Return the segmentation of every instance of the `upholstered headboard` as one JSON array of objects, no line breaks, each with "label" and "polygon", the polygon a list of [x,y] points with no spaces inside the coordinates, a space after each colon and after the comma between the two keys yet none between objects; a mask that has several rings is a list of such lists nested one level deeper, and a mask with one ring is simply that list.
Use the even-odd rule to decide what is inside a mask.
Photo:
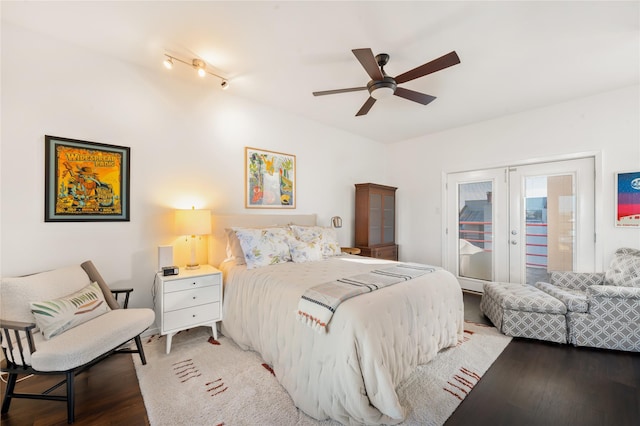
[{"label": "upholstered headboard", "polygon": [[226,236],[224,230],[230,227],[263,227],[278,225],[294,224],[311,226],[316,224],[316,214],[248,214],[226,215],[213,215],[212,217],[212,232],[209,246],[209,263],[216,267],[226,258]]}]

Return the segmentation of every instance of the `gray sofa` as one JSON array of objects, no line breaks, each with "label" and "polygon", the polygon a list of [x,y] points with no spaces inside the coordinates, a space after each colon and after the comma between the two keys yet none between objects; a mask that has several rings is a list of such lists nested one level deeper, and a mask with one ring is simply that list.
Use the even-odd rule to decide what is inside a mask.
[{"label": "gray sofa", "polygon": [[[566,342],[578,346],[586,346],[619,350],[640,352],[640,249],[622,248],[617,250],[608,270],[603,273],[551,272],[550,283],[538,282],[533,286],[516,284],[486,283],[484,287],[485,291],[481,303],[481,309],[503,333],[514,336],[533,338],[559,342],[558,335],[562,335],[562,327],[566,327]],[[560,310],[548,311],[553,304],[551,299],[561,301],[566,310],[559,319]],[[536,318],[531,318],[531,311],[541,312]],[[514,303],[523,297],[527,302]],[[527,307],[519,309],[518,305]],[[551,334],[557,338],[550,338]]]}]

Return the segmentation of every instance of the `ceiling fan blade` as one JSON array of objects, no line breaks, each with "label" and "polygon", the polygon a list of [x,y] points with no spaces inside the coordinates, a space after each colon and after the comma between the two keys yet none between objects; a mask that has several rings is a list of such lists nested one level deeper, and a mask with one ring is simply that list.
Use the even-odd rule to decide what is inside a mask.
[{"label": "ceiling fan blade", "polygon": [[322,91],[312,92],[314,96],[319,96],[326,95],[343,93],[357,91],[367,90],[367,87],[357,87],[353,88],[349,88],[332,90]]},{"label": "ceiling fan blade", "polygon": [[378,81],[384,78],[371,49],[369,48],[363,48],[361,49],[353,49],[352,51],[367,73],[372,79]]},{"label": "ceiling fan blade", "polygon": [[422,93],[400,87],[397,87],[395,91],[394,95],[425,105],[429,104],[431,102],[436,99],[436,97]]},{"label": "ceiling fan blade", "polygon": [[403,83],[438,71],[443,69],[460,63],[460,60],[455,51],[453,51],[445,55],[413,69],[397,76],[395,80],[397,84]]},{"label": "ceiling fan blade", "polygon": [[369,111],[376,101],[376,99],[370,96],[357,113],[356,116],[359,116],[366,115]]}]

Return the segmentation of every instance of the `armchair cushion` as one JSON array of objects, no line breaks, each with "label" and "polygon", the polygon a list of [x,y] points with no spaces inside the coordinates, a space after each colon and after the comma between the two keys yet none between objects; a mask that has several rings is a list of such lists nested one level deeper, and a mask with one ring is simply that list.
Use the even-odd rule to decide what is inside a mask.
[{"label": "armchair cushion", "polygon": [[73,293],[91,284],[91,280],[80,265],[76,265],[30,275],[18,277],[2,277],[2,298],[0,298],[0,311],[3,319],[9,319],[13,321],[34,322],[34,318],[29,305],[32,301],[56,299]]},{"label": "armchair cushion", "polygon": [[586,293],[582,291],[569,288],[560,287],[544,282],[536,282],[535,287],[541,290],[559,300],[566,305],[568,311],[573,312],[587,312],[589,307]]},{"label": "armchair cushion", "polygon": [[[138,309],[122,309],[112,310],[107,313],[75,327],[48,340],[44,339],[40,333],[34,334],[35,352],[31,354],[26,351],[25,364],[41,372],[66,371],[86,364],[113,349],[125,343],[143,332],[155,319],[153,310],[144,308]],[[14,357],[17,362],[21,361],[17,346],[14,345]]]},{"label": "armchair cushion", "polygon": [[94,282],[78,291],[67,296],[58,299],[39,301],[30,303],[30,307],[35,319],[35,321],[43,336],[47,340],[69,329],[88,321],[109,311],[110,309],[106,302],[101,289],[98,283]]},{"label": "armchair cushion", "polygon": [[640,288],[640,250],[629,248],[621,248],[617,250],[608,270],[606,271],[605,278],[605,284],[616,286],[635,287]]}]

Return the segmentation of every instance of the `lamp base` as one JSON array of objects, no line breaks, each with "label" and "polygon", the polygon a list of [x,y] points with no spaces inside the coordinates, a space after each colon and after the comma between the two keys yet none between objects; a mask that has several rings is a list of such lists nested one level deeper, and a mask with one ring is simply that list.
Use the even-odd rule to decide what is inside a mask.
[{"label": "lamp base", "polygon": [[201,268],[199,264],[187,264],[186,267],[187,270],[193,270]]}]

